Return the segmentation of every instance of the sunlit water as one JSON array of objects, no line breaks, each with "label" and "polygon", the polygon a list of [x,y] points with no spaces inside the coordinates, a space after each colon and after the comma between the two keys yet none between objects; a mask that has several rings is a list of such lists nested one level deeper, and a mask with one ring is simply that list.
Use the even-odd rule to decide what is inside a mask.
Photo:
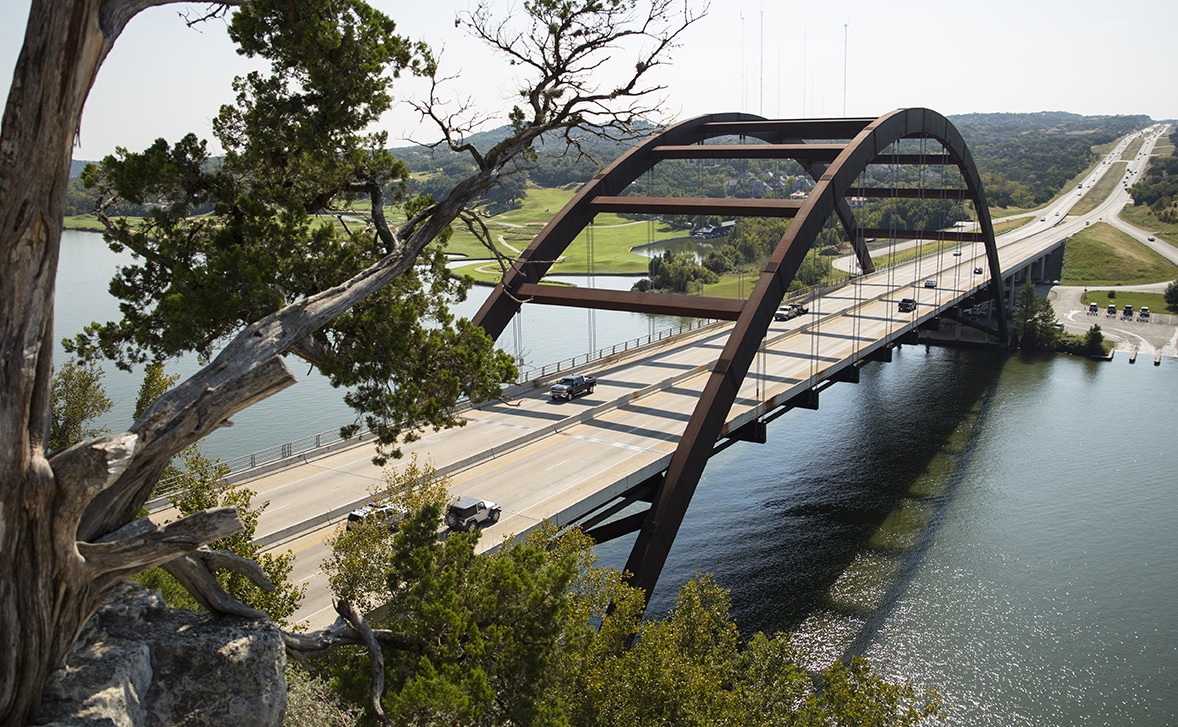
[{"label": "sunlit water", "polygon": [[[1172,444],[1170,418],[1178,408],[1178,362],[1167,359],[1161,367],[1093,362],[1062,357],[1028,360],[987,352],[905,346],[888,365],[869,364],[859,385],[839,384],[823,394],[820,411],[795,411],[770,426],[768,444],[734,446],[711,461],[671,553],[652,604],[656,613],[669,609],[678,583],[697,572],[709,572],[732,591],[735,616],[743,632],[790,630],[818,666],[851,650],[866,654],[882,672],[938,689],[952,725],[1178,725],[1178,541],[1172,523],[1178,508],[1178,448]],[[604,560],[620,566],[628,549],[629,542],[602,547]],[[897,531],[887,516],[925,525]]]},{"label": "sunlit water", "polygon": [[[868,364],[859,385],[838,384],[822,394],[820,411],[794,411],[770,425],[768,445],[738,444],[711,460],[651,602],[655,614],[669,609],[677,584],[699,572],[710,572],[733,593],[734,614],[743,632],[790,630],[816,666],[850,650],[865,654],[886,675],[911,679],[942,693],[951,725],[1178,725],[1178,540],[1172,524],[1178,509],[1178,455],[1171,420],[1178,410],[1177,363],[1098,363],[1062,357],[1028,360],[993,352],[904,346],[889,364]],[[302,383],[236,417],[238,424],[209,438],[205,449],[225,458],[335,427],[352,417],[329,385],[292,363]],[[58,301],[58,337],[118,312],[103,290],[115,260],[96,236],[72,233],[64,241]],[[533,364],[553,361],[588,350],[585,311],[543,309],[525,312],[521,351]],[[646,334],[675,321],[597,313],[598,346]],[[139,379],[108,368],[108,385],[118,405],[104,423],[113,429],[129,418]],[[630,543],[628,539],[599,547],[603,563],[623,565]],[[501,340],[509,351],[515,348],[510,327]],[[173,371],[190,373],[196,362],[181,362]]]}]

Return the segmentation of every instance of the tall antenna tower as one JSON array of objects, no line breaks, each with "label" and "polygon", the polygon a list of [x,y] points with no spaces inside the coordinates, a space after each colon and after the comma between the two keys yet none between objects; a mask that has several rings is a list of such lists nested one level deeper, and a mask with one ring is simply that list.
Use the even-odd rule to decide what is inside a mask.
[{"label": "tall antenna tower", "polygon": [[745,40],[745,31],[743,9],[740,13],[741,29],[741,91],[740,110],[743,114],[747,109],[746,100],[747,95],[746,84]]},{"label": "tall antenna tower", "polygon": [[759,64],[759,103],[758,114],[764,116],[764,5],[762,1],[760,13]]},{"label": "tall antenna tower", "polygon": [[849,22],[844,22],[844,43],[843,94],[843,104],[842,113],[843,117],[846,117],[847,111],[846,107],[847,89],[847,64],[848,32]]}]

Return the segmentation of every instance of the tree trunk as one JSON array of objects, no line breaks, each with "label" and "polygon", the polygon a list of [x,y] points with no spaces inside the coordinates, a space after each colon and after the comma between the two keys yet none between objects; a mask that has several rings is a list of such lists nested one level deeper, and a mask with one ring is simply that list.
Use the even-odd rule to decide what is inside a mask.
[{"label": "tree trunk", "polygon": [[127,22],[143,9],[180,0],[33,0],[24,45],[16,66],[0,133],[0,443],[0,550],[5,556],[0,574],[0,727],[24,724],[38,707],[43,683],[74,642],[82,626],[106,596],[127,576],[169,561],[242,529],[235,512],[227,509],[198,513],[161,529],[136,517],[164,466],[178,451],[224,425],[230,416],[295,382],[279,357],[300,340],[403,272],[437,231],[438,221],[432,218],[395,252],[346,283],[300,302],[245,328],[209,366],[157,400],[127,433],[84,442],[46,459],[53,348],[53,299],[71,151],[86,96],[101,63]]},{"label": "tree trunk", "polygon": [[110,437],[61,453],[61,469],[56,475],[45,457],[52,373],[53,305],[63,212],[73,139],[78,129],[83,105],[98,67],[127,20],[149,3],[118,0],[32,1],[25,41],[15,69],[0,133],[0,443],[0,550],[4,564],[0,575],[0,726],[24,723],[39,702],[41,684],[69,648],[86,619],[109,589],[102,569],[82,556],[76,544],[76,531],[90,498],[110,485],[139,446],[134,435]]}]

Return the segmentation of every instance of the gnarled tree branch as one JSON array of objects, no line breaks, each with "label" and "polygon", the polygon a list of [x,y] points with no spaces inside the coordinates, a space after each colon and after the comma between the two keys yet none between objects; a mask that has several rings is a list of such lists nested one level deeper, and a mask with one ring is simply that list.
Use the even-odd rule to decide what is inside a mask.
[{"label": "gnarled tree branch", "polygon": [[146,518],[136,520],[92,543],[78,541],[77,548],[96,581],[101,576],[116,574],[122,576],[151,568],[193,551],[202,546],[242,530],[242,525],[235,508],[218,508],[196,513],[159,527]]}]

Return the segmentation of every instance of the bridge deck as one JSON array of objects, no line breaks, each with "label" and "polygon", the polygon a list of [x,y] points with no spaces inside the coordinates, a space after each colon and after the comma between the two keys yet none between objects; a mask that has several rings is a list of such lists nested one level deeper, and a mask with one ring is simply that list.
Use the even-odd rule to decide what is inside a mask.
[{"label": "bridge deck", "polygon": [[[506,402],[492,402],[467,411],[465,427],[429,433],[404,448],[453,478],[452,494],[482,496],[503,505],[503,519],[485,532],[481,548],[493,547],[506,535],[524,533],[547,517],[561,524],[577,518],[666,467],[732,324],[721,323],[622,355],[595,369],[600,379],[594,394],[563,403],[550,402],[543,387]],[[983,287],[986,276],[971,273],[984,259],[970,256],[973,246],[965,246],[962,257],[941,256],[947,268],[936,274],[932,260],[916,261],[877,273],[811,302],[809,315],[772,325],[761,354],[728,417],[730,432],[899,337]],[[297,552],[295,580],[312,579],[326,551],[323,526],[337,521],[371,492],[384,486],[382,471],[371,463],[373,446],[368,443],[248,481],[247,486],[258,492],[257,500],[271,502],[259,521],[258,538],[265,544],[278,543],[315,530],[290,544]],[[1059,242],[1063,235],[1044,232],[1023,240],[1012,239],[1017,233],[1006,236],[1000,250],[1003,270],[1013,273]],[[330,620],[330,602],[324,588],[309,593],[297,617],[318,628]],[[915,314],[898,312],[897,300],[911,296],[920,303]],[[926,277],[937,277],[938,288],[921,287]]]},{"label": "bridge deck", "polygon": [[[488,531],[484,545],[493,545],[500,533],[522,534],[546,518],[566,524],[665,467],[727,335],[730,324],[718,324],[615,359],[599,371],[596,392],[571,402],[553,403],[540,388],[509,402],[491,402],[468,411],[465,427],[431,433],[403,448],[407,455],[415,453],[453,479],[453,493],[490,498],[503,506],[503,520]],[[937,273],[927,258],[872,275],[811,302],[810,314],[773,326],[729,416],[728,431],[756,418],[908,332],[981,288],[986,276],[971,273],[984,260],[966,255],[954,258],[945,253],[941,263],[951,266]],[[371,463],[372,447],[366,444],[248,481],[248,486],[270,503],[259,524],[259,540],[272,543],[340,518],[383,481],[382,471]],[[1007,244],[1002,247],[1003,270],[1011,270],[1039,254],[1056,237]],[[896,303],[903,296],[918,300],[917,313],[899,313]],[[922,288],[924,277],[936,277],[938,288]]]}]

